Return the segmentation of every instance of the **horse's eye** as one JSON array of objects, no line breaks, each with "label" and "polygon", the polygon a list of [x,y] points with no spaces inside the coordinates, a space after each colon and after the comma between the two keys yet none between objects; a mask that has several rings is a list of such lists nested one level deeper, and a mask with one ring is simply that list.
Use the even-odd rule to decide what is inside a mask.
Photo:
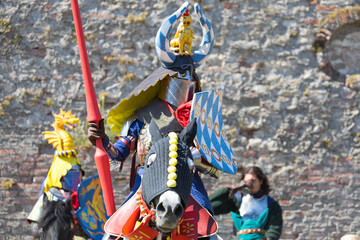
[{"label": "horse's eye", "polygon": [[155,161],[156,157],[156,153],[152,153],[148,158],[147,163],[147,167],[148,167]]},{"label": "horse's eye", "polygon": [[191,174],[194,170],[195,166],[194,161],[190,158],[188,158],[187,161]]}]

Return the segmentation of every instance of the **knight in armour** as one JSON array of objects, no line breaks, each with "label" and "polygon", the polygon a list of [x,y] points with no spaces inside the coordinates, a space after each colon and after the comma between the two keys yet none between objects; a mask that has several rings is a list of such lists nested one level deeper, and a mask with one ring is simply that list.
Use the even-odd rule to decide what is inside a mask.
[{"label": "knight in armour", "polygon": [[[188,1],[174,13],[165,19],[157,34],[155,42],[156,54],[163,65],[157,69],[145,79],[129,94],[111,109],[107,117],[108,124],[112,125],[111,130],[119,133],[116,142],[112,143],[105,132],[103,119],[99,124],[88,122],[88,137],[94,146],[96,139],[101,139],[104,147],[112,161],[120,162],[122,169],[122,163],[128,158],[132,158],[132,167],[130,179],[131,192],[125,201],[125,203],[136,194],[141,184],[141,178],[144,170],[145,158],[152,144],[153,144],[149,128],[154,122],[158,127],[162,136],[171,133],[180,133],[190,122],[189,115],[194,95],[201,92],[200,80],[195,69],[203,62],[212,51],[214,43],[214,34],[211,24],[202,13],[198,4],[194,4],[195,10],[198,15],[203,34],[201,43],[197,50],[191,51],[192,30],[189,28],[191,20]],[[199,172],[218,178],[219,170],[215,168],[207,161],[203,157],[196,147],[192,146],[191,151],[195,166],[192,183],[191,194],[202,207],[212,215],[213,211],[207,193],[200,177]],[[170,32],[177,20],[181,21],[174,39],[169,41]],[[183,24],[187,25],[185,31]],[[136,166],[141,166],[137,171]]]}]

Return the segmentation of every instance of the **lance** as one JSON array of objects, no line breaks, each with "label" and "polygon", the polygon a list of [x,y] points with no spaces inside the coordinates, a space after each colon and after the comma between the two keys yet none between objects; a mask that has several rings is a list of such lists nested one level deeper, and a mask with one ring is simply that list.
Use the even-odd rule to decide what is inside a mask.
[{"label": "lance", "polygon": [[[80,13],[78,2],[78,0],[71,0],[72,11],[73,15],[79,50],[82,71],[85,90],[86,103],[87,109],[87,114],[88,122],[95,122],[98,124],[102,118],[98,106],[94,88],[88,59],[85,41],[83,31]],[[112,184],[111,179],[110,167],[108,154],[104,150],[101,139],[96,139],[96,149],[94,157],[99,176],[103,194],[107,215],[110,216],[115,212],[115,208]]]}]

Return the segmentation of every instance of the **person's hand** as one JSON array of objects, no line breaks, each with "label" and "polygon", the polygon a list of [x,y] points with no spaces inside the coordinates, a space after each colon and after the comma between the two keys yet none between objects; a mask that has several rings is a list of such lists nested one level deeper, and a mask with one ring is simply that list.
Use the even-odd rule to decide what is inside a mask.
[{"label": "person's hand", "polygon": [[237,192],[240,190],[237,186],[236,188],[230,188],[229,197],[233,197],[236,193]]},{"label": "person's hand", "polygon": [[94,122],[89,122],[88,125],[88,138],[92,145],[96,146],[96,139],[101,139],[103,144],[106,139],[106,137],[104,125],[104,119],[103,119],[99,121],[99,125]]},{"label": "person's hand", "polygon": [[234,196],[236,193],[236,192],[240,191],[244,191],[245,188],[248,188],[247,183],[243,180],[241,180],[238,186],[239,187],[232,188],[230,189],[229,196],[230,197]]}]

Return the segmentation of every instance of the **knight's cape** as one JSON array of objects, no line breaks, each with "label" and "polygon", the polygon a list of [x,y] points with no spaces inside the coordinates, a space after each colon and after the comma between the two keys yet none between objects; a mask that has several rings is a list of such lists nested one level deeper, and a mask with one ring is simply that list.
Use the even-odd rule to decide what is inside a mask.
[{"label": "knight's cape", "polygon": [[120,132],[125,121],[134,114],[135,111],[145,106],[152,100],[156,98],[161,87],[161,81],[165,80],[166,78],[174,76],[178,74],[178,72],[173,70],[160,67],[145,79],[131,92],[123,99],[110,110],[107,117],[109,125],[112,125],[111,130],[115,132]]}]

